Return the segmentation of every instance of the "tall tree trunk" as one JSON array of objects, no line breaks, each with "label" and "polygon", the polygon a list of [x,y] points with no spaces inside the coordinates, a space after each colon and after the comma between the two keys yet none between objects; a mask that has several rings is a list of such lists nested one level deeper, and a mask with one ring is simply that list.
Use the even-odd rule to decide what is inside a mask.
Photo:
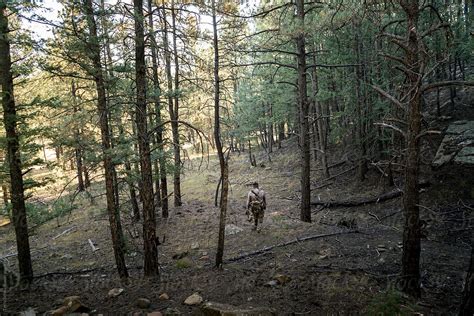
[{"label": "tall tree trunk", "polygon": [[91,74],[94,78],[96,85],[98,99],[97,104],[101,134],[101,141],[104,164],[106,189],[106,198],[114,253],[118,273],[121,278],[127,278],[128,274],[124,255],[125,245],[120,218],[120,213],[115,202],[114,181],[114,168],[110,153],[111,146],[105,85],[102,65],[100,55],[100,47],[97,32],[97,26],[94,15],[92,0],[84,0],[84,7],[86,12],[90,38],[89,43],[89,51],[88,53],[94,67]]},{"label": "tall tree trunk", "polygon": [[[132,167],[130,162],[129,157],[125,157],[124,162],[125,169],[127,177],[127,184],[129,188],[130,200],[130,201],[132,208],[132,212],[133,220],[137,222],[140,218],[140,211],[137,199],[136,191],[135,189],[132,172]],[[119,131],[121,138],[125,137],[124,124],[124,122],[120,122],[119,127]]]},{"label": "tall tree trunk", "polygon": [[365,124],[364,120],[367,120],[363,107],[364,107],[367,101],[362,90],[363,73],[364,71],[363,67],[364,63],[361,56],[362,50],[362,44],[358,34],[361,32],[360,23],[361,22],[357,21],[355,27],[356,31],[355,34],[354,49],[356,57],[357,64],[362,65],[355,68],[356,82],[355,86],[356,90],[357,117],[357,121],[356,132],[359,149],[358,174],[359,181],[364,181],[368,169],[367,164],[367,152],[366,145]]},{"label": "tall tree trunk", "polygon": [[[111,101],[110,94],[110,82],[113,77],[113,73],[111,65],[112,63],[112,57],[109,39],[108,27],[105,12],[105,0],[100,0],[100,8],[101,12],[100,17],[103,34],[102,32],[102,36],[104,41],[103,51],[104,49],[103,69],[104,67],[104,84],[106,92],[106,106],[108,113],[109,120],[113,122],[114,120],[110,111],[111,107],[110,105]],[[120,209],[120,198],[119,179],[115,163],[114,162],[113,171],[113,180],[114,190],[115,204],[117,209]],[[113,124],[111,124],[109,129],[110,135],[111,149],[113,150],[115,147],[114,130]]]},{"label": "tall tree trunk", "polygon": [[471,254],[470,262],[467,273],[464,286],[463,298],[460,309],[459,316],[470,316],[474,314],[474,236],[470,239],[472,239]]},{"label": "tall tree trunk", "polygon": [[269,110],[269,117],[270,121],[268,125],[268,153],[272,153],[273,151],[274,137],[274,133],[273,114],[273,108],[271,104],[270,103]]},{"label": "tall tree trunk", "polygon": [[[325,116],[322,109],[321,102],[317,100],[316,96],[319,90],[318,77],[317,69],[314,66],[312,69],[312,88],[314,95],[312,99],[314,112],[316,121],[316,127],[318,127],[313,130],[318,133],[314,135],[314,140],[318,139],[319,141],[315,144],[319,145],[317,149],[319,152],[320,161],[324,176],[327,178],[330,176],[328,164],[327,159],[327,151],[326,147],[327,141],[327,127]],[[316,46],[314,43],[313,52],[313,63],[316,64]],[[315,158],[316,156],[316,150],[315,152]]]},{"label": "tall tree trunk", "polygon": [[219,57],[218,36],[216,12],[216,5],[215,0],[212,0],[212,11],[213,33],[214,63],[214,83],[215,87],[214,96],[214,136],[219,159],[222,183],[219,229],[218,238],[218,243],[215,263],[217,267],[221,266],[223,262],[226,216],[227,210],[228,188],[229,184],[228,177],[228,162],[224,155],[220,134],[220,89],[219,66]]},{"label": "tall tree trunk", "polygon": [[278,126],[278,148],[281,149],[281,146],[282,142],[285,138],[285,125],[284,123],[280,123]]},{"label": "tall tree trunk", "polygon": [[165,64],[167,81],[168,95],[168,106],[171,120],[172,134],[174,154],[174,189],[174,200],[175,206],[180,206],[175,203],[180,199],[176,198],[177,193],[180,197],[180,159],[179,136],[179,132],[174,103],[175,100],[172,95],[173,89],[173,78],[171,72],[171,55],[169,43],[168,38],[168,29],[166,15],[166,10],[163,6],[162,10],[163,22],[163,44],[165,51]]},{"label": "tall tree trunk", "polygon": [[403,236],[402,277],[404,278],[403,287],[403,291],[415,297],[420,297],[420,272],[419,268],[420,258],[420,232],[419,209],[419,192],[418,187],[420,146],[419,145],[419,136],[421,129],[421,82],[420,73],[422,60],[420,58],[420,47],[419,36],[417,32],[419,12],[418,1],[401,0],[402,7],[407,17],[407,45],[405,61],[411,71],[407,78],[407,91],[411,91],[409,96],[408,113],[407,150],[403,203],[404,209],[405,224]]},{"label": "tall tree trunk", "polygon": [[154,26],[152,10],[152,0],[148,0],[149,22],[151,45],[152,64],[153,80],[153,86],[155,90],[155,96],[154,100],[155,106],[155,123],[158,127],[156,131],[156,139],[159,150],[161,151],[159,157],[159,170],[161,186],[161,205],[163,218],[167,218],[169,214],[167,183],[167,177],[166,162],[164,154],[163,131],[161,116],[161,107],[160,100],[161,88],[159,82],[158,70],[157,45],[156,38],[154,32]]},{"label": "tall tree trunk", "polygon": [[143,228],[144,250],[144,272],[145,276],[155,276],[159,275],[158,254],[156,240],[156,222],[154,206],[152,171],[150,152],[150,145],[147,127],[146,81],[145,47],[144,34],[143,0],[134,0],[135,30],[135,45],[137,98],[136,101],[136,120],[141,172],[142,185],[140,194],[143,202]]},{"label": "tall tree trunk", "polygon": [[296,12],[299,22],[301,30],[300,30],[296,40],[297,48],[297,62],[298,79],[299,113],[299,137],[301,156],[300,160],[301,168],[301,194],[300,217],[303,222],[311,222],[311,218],[310,195],[311,191],[310,184],[310,150],[309,127],[308,117],[309,111],[307,92],[306,67],[306,57],[305,40],[304,21],[305,15],[304,4],[304,0],[296,0]]},{"label": "tall tree trunk", "polygon": [[13,211],[13,220],[15,231],[17,247],[20,278],[23,283],[31,283],[33,276],[33,272],[30,252],[29,239],[24,192],[24,188],[19,138],[17,131],[18,118],[15,105],[13,79],[11,68],[12,63],[11,60],[8,17],[8,12],[6,12],[6,1],[1,1],[0,6],[0,81],[2,93],[3,121],[6,134],[6,142],[7,156],[9,168],[11,189],[11,200]]},{"label": "tall tree trunk", "polygon": [[179,60],[177,46],[176,21],[176,11],[175,4],[174,0],[171,0],[172,29],[173,40],[174,60],[174,68],[175,72],[174,79],[174,106],[173,115],[172,130],[174,154],[174,206],[182,206],[181,191],[181,184],[180,180],[181,168],[180,147],[179,130],[178,120],[179,118]]},{"label": "tall tree trunk", "polygon": [[3,200],[5,208],[7,208],[8,202],[9,204],[8,190],[8,186],[6,184],[2,184],[2,188]]},{"label": "tall tree trunk", "polygon": [[[75,153],[78,183],[78,191],[81,192],[85,190],[83,174],[82,151],[80,141],[80,131],[78,127],[75,127],[74,133],[75,139]],[[73,100],[73,110],[76,114],[79,110],[77,106],[76,89],[75,83],[76,82],[72,81],[71,86],[71,92]]]},{"label": "tall tree trunk", "polygon": [[83,165],[84,182],[84,184],[85,188],[89,188],[91,183],[90,182],[90,178],[89,171],[88,167],[84,164]]}]

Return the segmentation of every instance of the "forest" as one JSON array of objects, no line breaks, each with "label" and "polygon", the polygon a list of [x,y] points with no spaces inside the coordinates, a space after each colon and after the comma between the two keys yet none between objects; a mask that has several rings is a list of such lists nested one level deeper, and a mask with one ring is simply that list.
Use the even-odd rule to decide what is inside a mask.
[{"label": "forest", "polygon": [[0,0],[0,87],[1,91],[0,154],[0,263],[1,315],[436,315],[474,316],[474,0]]}]

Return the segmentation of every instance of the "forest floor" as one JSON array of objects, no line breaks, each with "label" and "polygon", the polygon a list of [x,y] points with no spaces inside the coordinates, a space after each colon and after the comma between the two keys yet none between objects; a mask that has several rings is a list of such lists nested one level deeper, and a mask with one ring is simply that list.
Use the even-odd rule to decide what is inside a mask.
[{"label": "forest floor", "polygon": [[[418,301],[409,301],[396,293],[402,251],[401,246],[403,226],[400,197],[383,202],[354,207],[334,208],[313,207],[312,224],[299,221],[299,184],[298,149],[294,139],[284,142],[283,148],[274,152],[270,163],[261,151],[257,156],[258,167],[250,167],[246,153],[231,154],[229,208],[227,222],[241,229],[225,237],[225,263],[221,269],[214,268],[219,210],[214,204],[214,194],[219,177],[217,160],[213,156],[199,168],[199,159],[188,160],[183,177],[183,206],[171,208],[169,219],[158,218],[158,234],[162,243],[159,247],[160,279],[144,279],[142,267],[141,223],[132,223],[126,203],[122,215],[127,246],[126,259],[131,276],[127,282],[121,282],[116,273],[101,182],[94,183],[90,191],[91,196],[97,196],[92,203],[89,195],[80,193],[75,200],[76,208],[69,213],[34,228],[30,238],[35,279],[28,289],[17,288],[2,289],[1,306],[5,314],[33,309],[39,314],[58,308],[65,297],[76,295],[96,314],[128,314],[160,311],[164,314],[200,314],[199,307],[183,305],[184,300],[193,293],[199,293],[205,301],[224,303],[242,307],[270,307],[280,314],[301,315],[403,313],[411,315],[417,312],[424,314],[454,315],[460,302],[464,277],[469,261],[470,248],[469,235],[474,219],[471,182],[466,183],[466,170],[452,167],[437,171],[425,168],[421,178],[430,183],[421,194],[421,215],[424,222],[421,260],[422,282],[422,298]],[[324,180],[318,165],[313,163],[313,201],[350,200],[376,196],[395,189],[387,186],[375,168],[371,168],[365,182],[355,181],[355,169],[328,180]],[[244,210],[249,184],[257,180],[267,193],[268,205],[261,232],[252,231]],[[11,224],[0,227],[0,255],[9,269],[15,271],[16,265],[14,229]],[[330,164],[347,161],[331,168],[331,176],[353,168],[353,164],[335,148],[331,155]],[[240,255],[301,238],[325,234],[334,235],[298,242],[233,261]],[[50,187],[35,195],[35,200],[49,205],[55,200]],[[152,304],[141,310],[137,305],[138,298],[147,298]],[[116,287],[125,290],[117,297],[109,297],[108,292]],[[100,249],[93,252],[89,239]],[[162,293],[169,295],[168,300],[159,300]]]}]

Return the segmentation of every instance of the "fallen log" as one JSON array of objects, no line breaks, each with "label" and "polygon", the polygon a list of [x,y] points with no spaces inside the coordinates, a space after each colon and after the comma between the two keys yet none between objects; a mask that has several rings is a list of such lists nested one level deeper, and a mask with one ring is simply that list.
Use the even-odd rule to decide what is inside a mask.
[{"label": "fallen log", "polygon": [[72,226],[71,228],[67,229],[61,233],[52,238],[54,240],[66,234],[75,229],[76,229],[76,226]]},{"label": "fallen log", "polygon": [[283,243],[266,247],[262,249],[247,253],[242,254],[242,255],[231,258],[224,260],[224,263],[229,263],[239,261],[243,259],[258,255],[263,254],[272,250],[276,248],[282,247],[301,242],[311,240],[327,237],[347,234],[360,233],[358,230],[347,230],[344,231],[333,233],[316,235],[299,238],[299,237],[293,240]]},{"label": "fallen log", "polygon": [[324,206],[325,208],[334,207],[351,207],[364,205],[369,204],[382,202],[388,200],[399,197],[403,195],[403,191],[399,189],[396,189],[389,192],[383,194],[377,197],[373,197],[364,199],[357,200],[339,201],[319,201],[311,202],[311,206]]},{"label": "fallen log", "polygon": [[36,279],[42,278],[50,276],[61,275],[69,275],[84,274],[90,272],[92,272],[98,270],[97,268],[93,268],[89,269],[86,269],[78,271],[72,271],[54,272],[50,272],[43,274],[41,274],[33,277]]}]

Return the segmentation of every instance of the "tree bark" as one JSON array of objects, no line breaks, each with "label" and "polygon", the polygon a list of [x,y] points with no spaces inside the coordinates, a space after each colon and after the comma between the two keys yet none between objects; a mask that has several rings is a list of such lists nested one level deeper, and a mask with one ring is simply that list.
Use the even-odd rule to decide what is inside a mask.
[{"label": "tree bark", "polygon": [[[157,145],[160,151],[159,160],[159,170],[161,186],[161,199],[162,217],[166,219],[169,215],[167,183],[167,177],[166,162],[164,154],[163,131],[161,116],[161,107],[160,100],[161,88],[159,82],[158,70],[157,45],[156,39],[154,33],[154,29],[153,14],[149,13],[149,22],[151,45],[152,64],[153,80],[153,86],[155,90],[155,124],[159,126],[156,132],[156,139]],[[148,0],[148,11],[152,13],[152,0]]]},{"label": "tree bark", "polygon": [[173,97],[173,79],[171,71],[171,55],[168,38],[168,29],[166,15],[166,10],[163,6],[162,10],[163,22],[163,44],[165,52],[165,64],[167,81],[168,95],[168,106],[170,115],[171,123],[172,134],[174,155],[174,176],[173,180],[174,188],[174,205],[178,206],[182,205],[178,203],[181,199],[176,197],[177,195],[181,196],[180,189],[180,159],[179,136],[179,130],[177,120],[177,114],[175,111],[174,101],[177,101]]},{"label": "tree bark", "polygon": [[359,150],[358,173],[358,177],[360,181],[365,181],[365,176],[368,170],[367,161],[366,137],[365,132],[365,124],[364,120],[368,119],[365,115],[363,107],[367,101],[362,91],[362,87],[361,83],[363,80],[363,65],[362,56],[361,58],[362,45],[359,35],[360,31],[361,33],[360,22],[356,22],[355,29],[354,51],[356,56],[357,64],[362,65],[355,68],[356,82],[355,86],[356,90],[357,118],[356,133]]},{"label": "tree bark", "polygon": [[105,173],[106,193],[107,209],[109,217],[110,227],[115,259],[118,273],[121,278],[127,278],[128,276],[124,253],[125,245],[120,218],[120,213],[115,203],[114,176],[114,168],[110,153],[111,146],[105,85],[103,72],[100,55],[100,47],[97,32],[97,26],[94,15],[92,0],[84,0],[84,6],[87,17],[87,21],[90,39],[88,43],[89,47],[88,53],[93,65],[93,70],[91,74],[94,78],[96,86],[98,100],[97,105],[101,135],[101,141],[103,156]]},{"label": "tree bark", "polygon": [[3,121],[6,134],[6,142],[7,156],[10,174],[11,196],[11,200],[13,211],[13,220],[15,231],[18,255],[20,278],[23,283],[31,283],[33,276],[29,240],[24,191],[24,184],[23,179],[19,137],[17,130],[18,118],[15,104],[13,78],[11,67],[12,63],[11,61],[8,14],[5,0],[0,3],[0,73],[1,71],[0,81],[2,92]]},{"label": "tree bark", "polygon": [[419,268],[420,258],[420,235],[418,179],[419,175],[419,157],[420,149],[418,136],[421,130],[421,82],[420,73],[422,60],[420,58],[420,47],[419,36],[417,32],[419,12],[419,6],[418,1],[401,0],[401,5],[407,17],[407,48],[405,52],[405,61],[411,71],[407,77],[407,91],[411,91],[409,96],[408,113],[407,150],[403,204],[404,208],[405,225],[403,235],[402,275],[403,281],[403,291],[411,296],[420,297],[420,272]]},{"label": "tree bark", "polygon": [[135,30],[136,87],[137,91],[136,106],[136,120],[141,172],[142,185],[140,194],[143,202],[143,228],[144,250],[144,272],[145,276],[155,276],[159,275],[158,254],[156,240],[156,222],[154,206],[152,171],[150,152],[150,145],[147,127],[146,81],[145,47],[144,32],[143,0],[134,0]]},{"label": "tree bark", "polygon": [[90,178],[89,171],[88,167],[84,164],[83,165],[84,182],[85,189],[86,188],[90,187]]},{"label": "tree bark", "polygon": [[9,202],[8,191],[8,186],[6,184],[2,184],[3,201],[4,203],[5,208],[7,208]]},{"label": "tree bark", "polygon": [[300,215],[301,220],[305,222],[311,222],[311,218],[310,195],[311,191],[310,184],[310,150],[309,127],[308,117],[309,111],[307,92],[306,67],[306,55],[305,42],[304,21],[305,15],[304,4],[304,0],[296,0],[296,12],[300,25],[303,30],[300,30],[296,39],[297,49],[297,59],[298,63],[297,67],[298,75],[299,117],[299,136],[300,153],[301,177],[301,193],[302,193],[300,209],[301,214]]},{"label": "tree bark", "polygon": [[217,26],[216,7],[215,0],[212,0],[212,12],[213,34],[214,62],[214,83],[215,87],[214,92],[214,136],[219,159],[222,183],[219,226],[218,239],[218,243],[215,263],[216,267],[220,267],[223,263],[223,259],[225,235],[225,230],[228,196],[228,188],[229,184],[228,177],[228,162],[224,155],[220,134],[220,89],[219,66],[219,57],[218,34]]},{"label": "tree bark", "polygon": [[460,311],[459,312],[459,316],[470,316],[474,314],[474,238],[473,240],[471,250],[471,255],[470,262],[466,277],[464,286],[463,299],[461,305]]},{"label": "tree bark", "polygon": [[[75,137],[75,153],[77,173],[78,183],[78,191],[81,192],[85,190],[85,186],[83,176],[82,150],[81,148],[80,141],[80,131],[78,127],[75,127],[74,135]],[[72,80],[71,87],[71,93],[73,100],[73,110],[75,114],[79,111],[77,107],[76,90],[75,82],[73,81]]]},{"label": "tree bark", "polygon": [[175,72],[174,79],[174,108],[173,112],[172,133],[173,138],[174,158],[174,206],[182,206],[181,191],[181,184],[180,180],[181,168],[180,147],[179,130],[178,119],[179,121],[179,60],[177,48],[176,20],[176,13],[175,4],[174,0],[171,0],[172,29],[173,40],[174,62],[174,68]]},{"label": "tree bark", "polygon": [[[132,212],[133,220],[137,222],[140,218],[140,211],[137,199],[137,197],[133,179],[132,171],[132,167],[130,161],[128,157],[125,157],[125,159],[124,164],[127,177],[127,184],[129,188],[130,200],[130,201],[132,208]],[[124,123],[120,122],[119,128],[119,132],[121,137],[125,137],[125,132],[123,127]]]}]

